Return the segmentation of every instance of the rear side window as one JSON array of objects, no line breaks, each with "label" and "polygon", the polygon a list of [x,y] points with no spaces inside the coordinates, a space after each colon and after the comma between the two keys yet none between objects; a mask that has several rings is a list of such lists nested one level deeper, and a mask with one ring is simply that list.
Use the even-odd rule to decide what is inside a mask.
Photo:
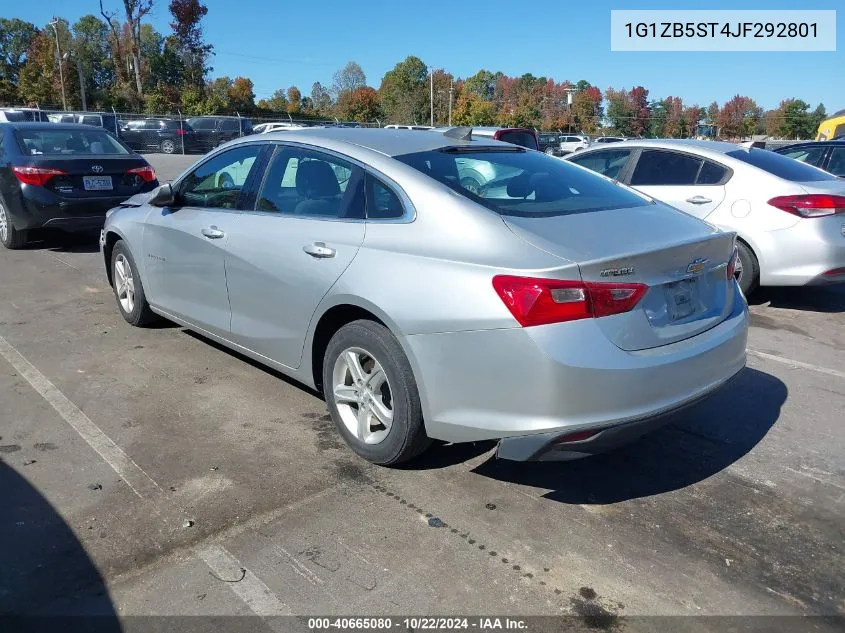
[{"label": "rear side window", "polygon": [[96,115],[83,115],[80,119],[80,123],[93,126],[100,126],[101,122],[100,117]]},{"label": "rear side window", "polygon": [[267,174],[258,199],[258,210],[282,213],[286,215],[303,216],[328,219],[363,219],[365,210],[363,172],[359,168],[339,158],[310,150],[283,147],[277,150]]},{"label": "rear side window", "polygon": [[631,150],[623,149],[618,150],[606,150],[594,152],[571,159],[572,162],[611,178],[617,179],[619,173],[626,163],[631,153]]},{"label": "rear side window", "polygon": [[404,214],[403,206],[399,198],[393,190],[374,176],[367,174],[366,178],[367,190],[367,218],[376,220],[385,219],[394,219],[401,218]]},{"label": "rear side window", "polygon": [[220,129],[223,131],[236,131],[239,129],[239,125],[237,121],[229,119],[226,119],[221,122]]},{"label": "rear side window", "polygon": [[728,175],[729,170],[722,166],[709,160],[705,160],[699,172],[696,184],[701,185],[713,185],[722,184]]},{"label": "rear side window", "polygon": [[777,152],[779,154],[811,165],[818,166],[820,163],[825,151],[825,146],[806,146]]},{"label": "rear side window", "polygon": [[836,176],[806,164],[768,150],[758,149],[751,149],[747,150],[734,150],[725,155],[763,170],[777,177],[794,182],[811,182],[837,180]]},{"label": "rear side window", "polygon": [[500,214],[527,217],[543,217],[642,206],[652,203],[632,192],[558,159],[542,153],[517,149],[452,148],[402,155],[395,158],[456,191],[463,196]]},{"label": "rear side window", "polygon": [[658,150],[644,150],[641,154],[631,178],[631,185],[636,186],[660,185],[665,186],[682,186],[695,184],[699,169],[702,164],[702,159],[681,153]]},{"label": "rear side window", "polygon": [[845,147],[835,147],[832,151],[828,166],[828,171],[836,176],[845,177]]},{"label": "rear side window", "polygon": [[214,119],[200,118],[193,118],[188,120],[188,124],[195,130],[212,130],[216,128],[216,123]]},{"label": "rear side window", "polygon": [[519,130],[515,130],[511,131],[505,131],[499,134],[497,140],[534,150],[538,149],[537,141],[535,136],[527,131]]}]

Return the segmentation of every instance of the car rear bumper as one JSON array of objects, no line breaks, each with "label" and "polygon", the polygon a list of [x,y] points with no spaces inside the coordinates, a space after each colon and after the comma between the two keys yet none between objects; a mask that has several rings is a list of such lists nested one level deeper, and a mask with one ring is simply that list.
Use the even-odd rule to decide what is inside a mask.
[{"label": "car rear bumper", "polygon": [[833,275],[825,275],[830,271],[845,268],[845,215],[803,219],[790,228],[770,232],[764,235],[759,246],[763,251],[761,257],[760,284],[764,286],[775,286],[820,285],[832,283],[845,283],[845,274]]},{"label": "car rear bumper", "polygon": [[561,435],[596,429],[602,432],[579,447],[583,453],[599,452],[648,431],[658,418],[713,393],[745,366],[748,317],[745,301],[737,295],[732,312],[724,322],[689,339],[651,349],[629,352],[615,346],[592,320],[524,328],[407,336],[404,341],[418,380],[428,435],[439,440],[459,442],[544,435],[534,439],[517,441],[510,439],[502,442],[502,456],[519,454],[528,459]]},{"label": "car rear bumper", "polygon": [[[117,206],[127,199],[127,195],[117,196],[82,198],[63,198],[47,190],[33,192],[31,190],[21,194],[10,206],[9,210],[15,229],[22,230],[45,228],[53,228],[71,231],[83,231],[102,228],[107,210]],[[142,191],[148,190],[150,187],[145,186]]]}]

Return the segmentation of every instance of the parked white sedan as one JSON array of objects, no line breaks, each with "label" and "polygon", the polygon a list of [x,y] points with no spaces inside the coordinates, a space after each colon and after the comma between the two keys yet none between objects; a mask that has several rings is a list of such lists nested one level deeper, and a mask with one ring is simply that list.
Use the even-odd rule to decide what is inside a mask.
[{"label": "parked white sedan", "polygon": [[589,148],[565,159],[631,186],[653,197],[725,230],[737,232],[740,261],[737,267],[738,282],[746,295],[758,286],[785,286],[836,283],[845,283],[845,181],[819,169],[764,149],[748,148],[729,143],[671,139],[623,141],[604,147]]}]

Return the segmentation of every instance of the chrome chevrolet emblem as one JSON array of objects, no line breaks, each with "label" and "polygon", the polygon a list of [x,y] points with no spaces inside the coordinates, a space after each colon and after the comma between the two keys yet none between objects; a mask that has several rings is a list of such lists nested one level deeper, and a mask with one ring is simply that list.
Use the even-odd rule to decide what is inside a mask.
[{"label": "chrome chevrolet emblem", "polygon": [[103,166],[99,165],[92,165],[91,170],[95,173],[102,173],[104,169]]},{"label": "chrome chevrolet emblem", "polygon": [[697,258],[687,265],[686,272],[690,274],[697,274],[701,272],[705,267],[709,260],[708,258]]}]

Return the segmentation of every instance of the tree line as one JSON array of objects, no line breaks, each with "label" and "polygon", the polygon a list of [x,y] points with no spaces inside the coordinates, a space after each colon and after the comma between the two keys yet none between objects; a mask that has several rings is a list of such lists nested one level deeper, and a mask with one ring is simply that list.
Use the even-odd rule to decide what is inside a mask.
[{"label": "tree line", "polygon": [[650,98],[649,90],[639,85],[627,89],[599,88],[586,81],[560,81],[528,73],[515,77],[483,69],[464,79],[440,69],[431,69],[417,56],[408,56],[383,75],[378,88],[368,84],[363,68],[352,60],[334,74],[331,86],[315,81],[307,94],[295,86],[283,87],[257,102],[252,79],[245,77],[212,76],[214,47],[203,39],[202,20],[209,10],[201,0],[169,0],[170,32],[162,34],[144,20],[157,0],[123,0],[120,10],[111,9],[99,0],[98,14],[85,15],[72,24],[60,17],[40,26],[15,18],[0,18],[0,104],[39,106],[46,109],[81,109],[84,97],[88,109],[157,114],[209,115],[237,113],[248,116],[413,124],[429,124],[432,108],[435,124],[490,125],[529,127],[546,130],[659,137],[688,137],[698,135],[701,125],[711,126],[725,139],[761,134],[785,138],[811,138],[826,113],[823,105],[812,106],[799,98],[784,99],[775,110],[764,111],[749,96],[737,95],[725,103],[685,104],[680,97]]}]

